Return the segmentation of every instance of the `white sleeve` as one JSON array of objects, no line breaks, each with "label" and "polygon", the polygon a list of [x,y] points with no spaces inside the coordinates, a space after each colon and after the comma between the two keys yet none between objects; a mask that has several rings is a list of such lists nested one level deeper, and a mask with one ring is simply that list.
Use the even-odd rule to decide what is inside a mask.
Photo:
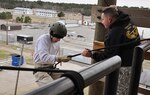
[{"label": "white sleeve", "polygon": [[38,55],[39,55],[40,63],[47,64],[53,64],[54,63],[56,59],[56,55],[54,55],[50,54],[49,48],[51,44],[52,43],[48,43],[50,42],[46,40],[48,39],[43,39],[39,40],[37,47]]}]

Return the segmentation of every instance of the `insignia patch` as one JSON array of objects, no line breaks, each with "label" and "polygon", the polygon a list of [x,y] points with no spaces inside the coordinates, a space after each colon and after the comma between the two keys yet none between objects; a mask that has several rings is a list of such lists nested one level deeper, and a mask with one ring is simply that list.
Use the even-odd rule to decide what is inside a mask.
[{"label": "insignia patch", "polygon": [[131,25],[129,29],[129,27],[127,28],[126,37],[130,39],[134,39],[138,37],[139,33],[138,35],[138,30],[136,26],[131,27]]}]

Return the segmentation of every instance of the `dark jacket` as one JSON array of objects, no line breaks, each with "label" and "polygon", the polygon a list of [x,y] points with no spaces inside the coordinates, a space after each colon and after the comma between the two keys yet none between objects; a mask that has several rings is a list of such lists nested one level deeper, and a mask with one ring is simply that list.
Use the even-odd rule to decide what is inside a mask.
[{"label": "dark jacket", "polygon": [[122,44],[128,43],[130,44],[126,44],[126,45],[113,48],[111,48],[105,49],[103,52],[99,51],[101,52],[96,52],[92,54],[92,58],[96,61],[97,61],[97,62],[113,56],[118,55],[120,56],[122,60],[122,65],[120,65],[124,67],[129,66],[133,65],[132,64],[132,60],[134,47],[140,44],[140,39],[138,31],[136,26],[134,25],[133,24],[130,19],[128,15],[123,13],[124,12],[118,11],[119,15],[116,21],[110,25],[109,30],[109,31],[106,36],[105,39],[104,44],[106,48],[112,46]]}]

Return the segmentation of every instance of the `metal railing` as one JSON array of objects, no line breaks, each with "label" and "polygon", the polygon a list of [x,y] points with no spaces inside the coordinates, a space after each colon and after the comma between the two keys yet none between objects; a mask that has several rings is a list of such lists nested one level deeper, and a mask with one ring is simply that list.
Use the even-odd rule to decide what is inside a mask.
[{"label": "metal railing", "polygon": [[[94,64],[87,68],[86,68],[79,72],[83,78],[85,83],[85,87],[86,87],[94,83],[105,76],[106,76],[105,88],[104,95],[116,95],[118,80],[119,73],[119,69],[121,65],[121,58],[119,56],[115,56],[113,57],[108,59],[100,62],[98,62]],[[65,77],[62,77],[58,79],[53,81],[54,82],[49,83],[46,85],[42,87],[36,89],[31,92],[26,93],[25,95],[72,95],[72,93],[76,91],[75,85],[74,84],[69,78]]]},{"label": "metal railing", "polygon": [[144,43],[136,47],[135,46],[133,57],[132,66],[131,77],[129,91],[129,95],[137,95],[138,91],[140,77],[142,68],[142,64],[144,59],[144,53],[148,50],[150,49],[150,41],[148,41]]}]

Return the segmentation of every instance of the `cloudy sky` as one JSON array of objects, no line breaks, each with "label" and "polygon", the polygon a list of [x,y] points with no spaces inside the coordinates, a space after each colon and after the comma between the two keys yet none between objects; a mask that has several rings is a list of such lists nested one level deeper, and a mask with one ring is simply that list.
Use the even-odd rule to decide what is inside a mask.
[{"label": "cloudy sky", "polygon": [[[150,0],[117,0],[117,6],[127,6],[131,7],[132,6],[137,7],[141,7],[141,6],[145,7],[150,8]],[[71,3],[86,4],[97,4],[98,0],[40,0],[43,1],[50,2],[54,2],[57,3],[55,2],[62,3]],[[38,1],[36,0],[26,0],[29,1]]]}]

